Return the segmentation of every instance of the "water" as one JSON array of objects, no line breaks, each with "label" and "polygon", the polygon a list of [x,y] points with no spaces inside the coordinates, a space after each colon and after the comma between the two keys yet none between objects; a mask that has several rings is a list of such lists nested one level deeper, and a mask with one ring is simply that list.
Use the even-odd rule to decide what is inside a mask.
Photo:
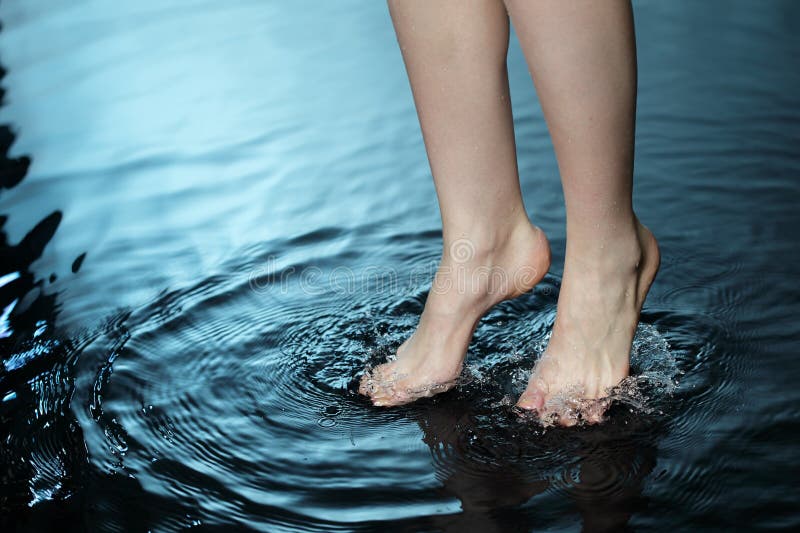
[{"label": "water", "polygon": [[564,251],[564,210],[552,149],[518,44],[513,40],[509,62],[523,188],[528,211],[552,239],[555,267],[534,293],[497,307],[478,327],[462,383],[450,393],[403,408],[377,410],[354,394],[354,379],[366,365],[384,359],[412,328],[425,299],[441,243],[435,199],[408,84],[383,2],[144,1],[135,3],[6,0],[0,3],[3,106],[0,110],[2,261],[0,303],[0,527],[4,529],[168,530],[249,528],[266,531],[444,531],[785,529],[799,527],[796,446],[800,434],[797,351],[800,140],[800,5],[793,1],[636,2],[640,73],[635,202],[642,219],[660,238],[664,263],[645,308],[633,355],[638,386],[614,406],[609,421],[600,427],[546,428],[518,418],[509,407],[544,344],[553,321]]}]

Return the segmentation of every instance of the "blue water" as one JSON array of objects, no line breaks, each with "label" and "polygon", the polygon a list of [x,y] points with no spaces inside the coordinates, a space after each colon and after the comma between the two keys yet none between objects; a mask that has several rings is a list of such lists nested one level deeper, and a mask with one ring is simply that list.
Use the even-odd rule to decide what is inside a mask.
[{"label": "blue water", "polygon": [[792,0],[634,1],[638,41],[639,75],[635,201],[637,211],[662,244],[662,267],[644,310],[633,354],[639,385],[602,426],[548,430],[512,415],[510,408],[552,327],[564,254],[564,208],[555,159],[522,53],[512,36],[509,65],[522,186],[529,215],[549,235],[554,253],[552,272],[531,294],[497,307],[478,326],[461,386],[439,397],[397,409],[377,410],[353,392],[353,383],[366,364],[382,360],[414,328],[441,248],[439,213],[408,83],[385,3],[362,0],[337,2],[4,0],[0,4],[3,105],[0,114],[0,334],[0,528],[4,530],[106,530],[253,529],[267,531],[569,531],[778,530],[799,528],[796,443],[800,437],[798,352],[800,187],[800,4]]}]

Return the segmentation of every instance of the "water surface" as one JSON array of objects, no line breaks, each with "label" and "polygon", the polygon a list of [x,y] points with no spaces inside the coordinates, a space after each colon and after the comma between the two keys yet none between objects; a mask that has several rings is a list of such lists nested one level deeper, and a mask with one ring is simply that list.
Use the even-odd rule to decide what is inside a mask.
[{"label": "water surface", "polygon": [[638,111],[635,204],[662,244],[663,266],[648,299],[634,348],[634,373],[642,378],[639,394],[615,405],[609,421],[599,428],[545,429],[514,416],[510,408],[546,341],[554,317],[564,252],[564,209],[553,151],[519,46],[512,38],[509,62],[522,184],[528,213],[548,234],[555,250],[552,272],[531,294],[496,307],[481,323],[470,348],[466,378],[455,391],[411,406],[378,411],[352,392],[364,365],[382,360],[414,329],[442,243],[435,197],[410,92],[384,2],[145,1],[130,3],[6,0],[0,3],[3,106],[0,110],[0,250],[0,362],[0,525],[4,530],[60,528],[99,530],[255,529],[265,531],[427,531],[776,530],[800,527],[797,509],[798,367],[800,153],[800,5],[793,1],[636,1],[640,88]]}]

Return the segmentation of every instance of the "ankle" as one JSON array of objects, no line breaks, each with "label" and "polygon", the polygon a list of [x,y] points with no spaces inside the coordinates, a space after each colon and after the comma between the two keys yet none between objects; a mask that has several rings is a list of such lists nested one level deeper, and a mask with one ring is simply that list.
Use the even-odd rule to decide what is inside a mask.
[{"label": "ankle", "polygon": [[465,237],[450,241],[446,240],[441,263],[433,282],[432,294],[447,295],[447,298],[436,298],[437,302],[470,316],[474,313],[482,314],[492,306],[503,300],[518,296],[532,289],[548,271],[551,257],[549,243],[541,229],[533,225],[525,217],[512,227],[507,227],[489,234],[481,232],[481,238],[471,233],[472,239]]},{"label": "ankle", "polygon": [[531,239],[530,235],[534,228],[525,214],[512,220],[501,223],[490,223],[461,228],[457,231],[445,231],[443,237],[443,264],[471,264],[478,266],[490,264],[505,254],[508,249]]},{"label": "ankle", "polygon": [[590,232],[568,232],[566,256],[565,263],[583,269],[600,273],[633,273],[638,270],[644,258],[644,249],[641,240],[638,221],[634,220],[633,224],[615,228],[610,231],[600,231],[596,228]]}]

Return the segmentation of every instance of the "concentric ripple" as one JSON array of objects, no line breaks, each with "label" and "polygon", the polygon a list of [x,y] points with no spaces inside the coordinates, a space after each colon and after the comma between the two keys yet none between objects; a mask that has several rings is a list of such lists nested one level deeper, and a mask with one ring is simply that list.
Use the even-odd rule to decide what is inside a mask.
[{"label": "concentric ripple", "polygon": [[[366,366],[385,360],[412,331],[424,304],[429,279],[415,270],[432,255],[422,252],[387,258],[399,274],[391,291],[376,289],[374,268],[360,290],[342,291],[334,260],[320,256],[314,268],[314,285],[300,275],[286,279],[285,274],[309,268],[306,262],[269,265],[272,272],[257,268],[259,253],[225,266],[225,271],[182,290],[165,294],[148,306],[121,316],[81,354],[81,365],[95,368],[92,379],[77,383],[76,400],[92,463],[108,476],[125,476],[138,482],[141,500],[158,509],[156,527],[171,529],[196,525],[238,525],[270,530],[352,530],[361,522],[373,524],[424,518],[432,524],[464,519],[464,510],[524,506],[531,498],[576,503],[587,517],[602,505],[638,497],[643,479],[652,470],[656,436],[679,408],[673,400],[679,377],[700,354],[672,339],[671,323],[684,320],[667,312],[644,316],[632,351],[633,382],[619,394],[609,422],[598,428],[548,429],[519,417],[512,406],[547,341],[554,319],[559,280],[550,276],[531,293],[495,308],[480,324],[469,350],[465,374],[454,391],[401,408],[377,409],[355,393],[355,384]],[[362,279],[351,271],[350,281]]]}]

